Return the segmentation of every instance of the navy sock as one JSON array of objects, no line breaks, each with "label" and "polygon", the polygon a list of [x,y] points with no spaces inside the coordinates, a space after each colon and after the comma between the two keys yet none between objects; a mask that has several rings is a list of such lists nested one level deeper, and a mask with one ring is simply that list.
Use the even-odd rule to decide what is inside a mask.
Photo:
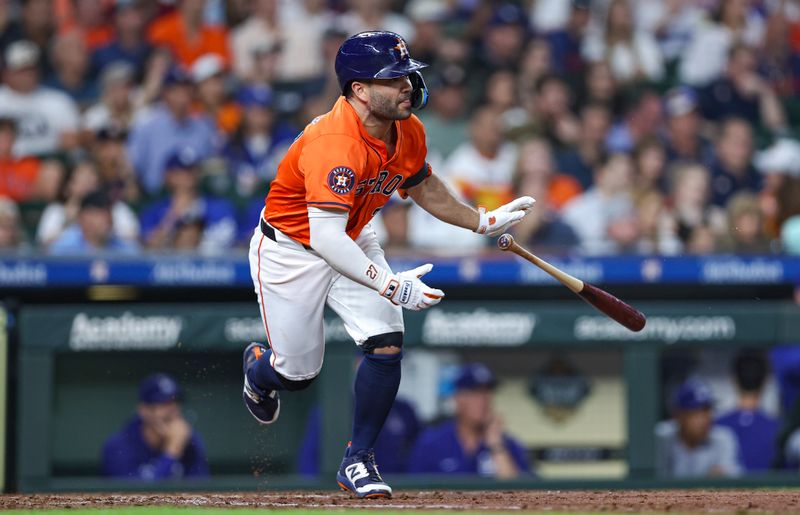
[{"label": "navy sock", "polygon": [[286,388],[281,381],[277,373],[271,365],[270,361],[272,354],[271,348],[265,352],[263,356],[252,364],[247,371],[248,380],[251,385],[261,390],[285,390]]},{"label": "navy sock", "polygon": [[363,449],[372,448],[392,406],[398,390],[401,378],[401,366],[402,352],[395,354],[366,354],[357,372],[355,382],[355,405],[352,441],[350,449],[350,455]]}]

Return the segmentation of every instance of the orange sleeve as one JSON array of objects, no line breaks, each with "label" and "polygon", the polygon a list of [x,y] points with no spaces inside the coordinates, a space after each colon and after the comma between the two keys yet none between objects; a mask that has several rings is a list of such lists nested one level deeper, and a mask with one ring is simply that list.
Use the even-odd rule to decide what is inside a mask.
[{"label": "orange sleeve", "polygon": [[324,135],[305,145],[299,159],[299,167],[304,177],[307,204],[312,207],[348,211],[353,207],[357,185],[367,160],[364,144],[349,136],[343,135]]},{"label": "orange sleeve", "polygon": [[398,194],[404,199],[408,197],[407,189],[419,184],[432,174],[431,166],[426,162],[427,153],[426,138],[422,122],[414,115],[407,120],[406,126],[409,136],[409,145],[408,149],[404,149],[405,156],[409,167],[414,172],[398,187]]}]

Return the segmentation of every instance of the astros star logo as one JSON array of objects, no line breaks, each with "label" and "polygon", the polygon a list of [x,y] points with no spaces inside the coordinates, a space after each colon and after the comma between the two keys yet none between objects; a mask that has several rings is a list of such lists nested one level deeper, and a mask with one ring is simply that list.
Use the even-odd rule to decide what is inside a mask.
[{"label": "astros star logo", "polygon": [[328,176],[327,182],[329,187],[334,193],[342,195],[350,192],[355,184],[355,174],[353,170],[347,167],[341,166],[332,169]]},{"label": "astros star logo", "polygon": [[410,56],[410,54],[406,44],[402,39],[398,38],[398,43],[394,48],[399,51],[401,59],[408,59]]}]

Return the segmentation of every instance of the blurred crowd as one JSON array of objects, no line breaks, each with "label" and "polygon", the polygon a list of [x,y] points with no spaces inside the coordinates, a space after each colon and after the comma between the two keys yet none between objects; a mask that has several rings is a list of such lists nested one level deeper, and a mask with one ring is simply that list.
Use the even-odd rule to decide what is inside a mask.
[{"label": "blurred crowd", "polygon": [[[800,101],[800,0],[49,0],[0,0],[0,251],[42,252],[57,255],[115,252],[130,255],[146,251],[218,253],[245,246],[255,226],[268,186],[287,147],[309,121],[328,110],[340,94],[333,68],[336,51],[347,36],[368,29],[389,29],[407,38],[413,57],[432,65],[423,73],[431,91],[431,105],[418,113],[428,132],[428,161],[468,202],[492,209],[521,194],[537,198],[535,212],[515,228],[518,239],[543,251],[606,254],[800,253]],[[419,208],[395,197],[375,222],[387,248],[398,253],[410,248],[438,252],[479,252],[489,243],[471,233],[434,222]]]}]

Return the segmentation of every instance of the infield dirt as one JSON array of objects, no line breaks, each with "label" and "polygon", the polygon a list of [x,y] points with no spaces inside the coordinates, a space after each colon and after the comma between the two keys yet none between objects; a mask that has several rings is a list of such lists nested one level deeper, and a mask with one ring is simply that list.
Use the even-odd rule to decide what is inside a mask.
[{"label": "infield dirt", "polygon": [[226,508],[311,509],[373,508],[391,510],[455,510],[597,512],[703,512],[707,513],[736,512],[800,513],[800,492],[788,490],[738,490],[600,491],[538,491],[398,491],[392,499],[361,500],[352,498],[343,492],[294,492],[171,494],[62,494],[0,495],[0,510],[62,508],[107,508],[127,506],[169,506]]}]

